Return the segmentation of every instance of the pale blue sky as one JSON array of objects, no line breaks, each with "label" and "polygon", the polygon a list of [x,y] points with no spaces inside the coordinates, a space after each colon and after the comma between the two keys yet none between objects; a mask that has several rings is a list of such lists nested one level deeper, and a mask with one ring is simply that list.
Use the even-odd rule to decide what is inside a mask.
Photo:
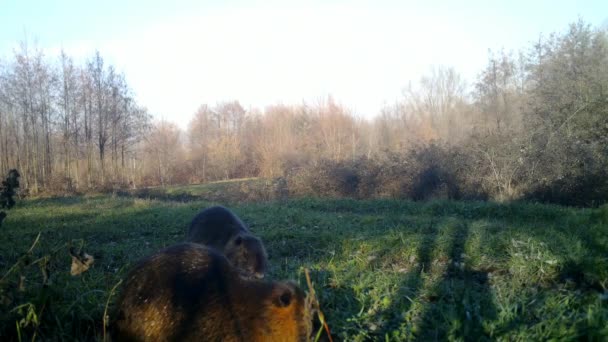
[{"label": "pale blue sky", "polygon": [[0,57],[8,58],[25,33],[51,56],[55,56],[62,47],[71,55],[81,60],[90,57],[95,49],[126,75],[141,104],[146,105],[153,114],[176,122],[183,128],[200,104],[238,98],[244,106],[261,106],[278,102],[291,103],[313,100],[330,93],[339,101],[362,116],[370,117],[376,114],[385,102],[391,103],[401,96],[402,89],[410,80],[415,81],[433,65],[454,66],[470,83],[485,63],[488,49],[516,50],[526,46],[540,34],[563,30],[579,17],[597,27],[608,20],[608,1],[303,1],[299,2],[277,1],[48,1],[0,0]]}]

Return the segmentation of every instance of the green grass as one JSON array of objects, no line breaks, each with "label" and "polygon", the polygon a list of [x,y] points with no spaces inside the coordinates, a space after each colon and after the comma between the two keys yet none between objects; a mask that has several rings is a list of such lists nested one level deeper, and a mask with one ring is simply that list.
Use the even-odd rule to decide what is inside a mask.
[{"label": "green grass", "polygon": [[[265,241],[271,262],[269,278],[294,279],[306,288],[301,267],[309,267],[322,307],[336,340],[496,340],[600,340],[608,338],[608,206],[597,209],[578,209],[524,203],[508,204],[445,201],[424,203],[390,200],[327,200],[301,199],[277,203],[236,203],[229,206]],[[8,275],[0,289],[0,340],[17,339],[16,319],[22,319],[21,335],[24,340],[30,339],[35,330],[37,339],[78,340],[101,339],[105,304],[113,287],[137,259],[183,239],[187,224],[197,211],[213,203],[201,201],[182,202],[169,199],[100,196],[24,200],[8,213],[0,235],[0,277],[30,248],[38,233],[42,235],[29,260],[57,251],[49,260],[50,284],[42,288],[42,274],[36,265]],[[81,247],[96,258],[94,266],[82,275],[74,277],[69,274],[70,257],[63,245],[71,240],[76,248]]]},{"label": "green grass", "polygon": [[131,196],[142,198],[181,201],[191,201],[204,199],[209,201],[224,202],[256,202],[277,199],[277,194],[275,186],[272,180],[259,178],[244,178],[240,179],[227,180],[195,185],[179,186],[155,187],[146,188],[135,190],[131,190],[122,194],[128,194]]}]

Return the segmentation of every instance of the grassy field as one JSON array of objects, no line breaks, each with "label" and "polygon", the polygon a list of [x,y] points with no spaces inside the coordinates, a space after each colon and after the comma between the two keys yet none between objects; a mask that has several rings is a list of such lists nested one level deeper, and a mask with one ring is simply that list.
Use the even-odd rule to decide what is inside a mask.
[{"label": "grassy field", "polygon": [[[323,309],[336,340],[350,341],[449,340],[604,340],[608,338],[608,206],[597,209],[578,209],[530,204],[504,204],[444,201],[421,203],[387,200],[360,201],[299,199],[281,202],[227,204],[264,240],[269,252],[271,267],[269,277],[275,279],[295,279],[306,289],[302,268],[309,267]],[[187,197],[151,199],[105,195],[23,200],[9,213],[0,234],[0,340],[32,339],[53,340],[100,340],[103,336],[103,320],[106,303],[112,308],[111,290],[137,259],[183,239],[187,224],[197,211],[213,203]],[[91,269],[79,276],[70,276],[70,246],[93,255],[96,261]],[[30,253],[26,254],[39,233],[41,237]]]}]

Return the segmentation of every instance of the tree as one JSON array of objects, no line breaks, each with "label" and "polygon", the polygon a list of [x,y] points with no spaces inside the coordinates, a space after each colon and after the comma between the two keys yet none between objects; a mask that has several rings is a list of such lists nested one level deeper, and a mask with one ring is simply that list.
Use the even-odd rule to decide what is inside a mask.
[{"label": "tree", "polygon": [[60,56],[60,86],[58,99],[59,103],[58,120],[61,133],[61,143],[63,151],[63,160],[64,168],[63,172],[66,178],[70,179],[75,177],[78,184],[78,164],[76,161],[76,172],[72,174],[72,160],[74,157],[78,160],[75,149],[78,145],[79,141],[79,116],[81,111],[81,107],[78,101],[78,94],[79,88],[77,70],[73,63],[73,60],[62,50]]},{"label": "tree", "polygon": [[216,133],[216,128],[213,123],[214,112],[206,105],[201,105],[192,119],[189,124],[188,133],[191,163],[194,171],[194,177],[196,182],[206,182],[208,179],[208,171],[210,148],[210,144]]},{"label": "tree", "polygon": [[590,26],[579,20],[571,25],[566,33],[562,35],[555,34],[544,40],[540,40],[529,53],[528,67],[529,71],[529,105],[526,111],[525,123],[530,143],[527,147],[529,163],[537,162],[538,167],[533,169],[535,183],[545,183],[568,176],[583,175],[592,175],[608,165],[608,86],[608,38],[606,32],[601,30],[593,31]]},{"label": "tree", "polygon": [[181,150],[180,132],[178,127],[174,124],[164,121],[160,121],[155,124],[145,140],[144,148],[148,156],[149,165],[153,167],[158,184],[163,185],[173,184],[176,179],[175,175],[177,170],[183,169],[185,162],[183,154]]},{"label": "tree", "polygon": [[[98,51],[84,67],[77,65],[63,50],[57,59],[47,59],[41,50],[29,46],[26,39],[15,53],[12,59],[6,62],[0,60],[0,172],[6,172],[15,166],[22,171],[22,185],[34,193],[42,189],[51,190],[55,187],[65,187],[64,183],[73,183],[76,188],[94,186],[93,180],[100,179],[97,185],[102,185],[106,182],[123,182],[135,180],[137,143],[148,128],[150,119],[147,111],[136,103],[124,76],[116,72],[112,66],[105,66],[101,55]],[[111,161],[113,171],[110,178],[105,172],[107,156]],[[99,158],[95,159],[95,146],[97,149]],[[132,164],[127,168],[129,159]]]},{"label": "tree", "polygon": [[465,84],[460,75],[452,67],[432,67],[430,73],[421,78],[419,86],[415,88],[410,85],[405,91],[405,99],[401,110],[410,118],[410,122],[419,126],[418,132],[424,133],[420,138],[424,141],[436,140],[440,137],[446,141],[452,142],[459,136],[463,134],[462,130],[468,123],[462,121],[463,105],[465,101],[464,91]]}]

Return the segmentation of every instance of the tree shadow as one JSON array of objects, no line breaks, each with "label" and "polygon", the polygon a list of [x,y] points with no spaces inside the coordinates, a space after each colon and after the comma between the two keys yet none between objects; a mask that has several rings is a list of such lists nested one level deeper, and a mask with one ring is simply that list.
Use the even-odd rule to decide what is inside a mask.
[{"label": "tree shadow", "polygon": [[[371,320],[382,323],[379,329],[373,332],[372,338],[396,340],[444,340],[450,338],[463,338],[467,340],[488,340],[493,339],[484,328],[484,322],[495,320],[497,315],[494,303],[488,273],[492,270],[473,270],[466,265],[465,245],[469,235],[469,226],[461,221],[450,230],[449,244],[445,257],[434,258],[434,251],[438,245],[437,241],[440,234],[440,226],[443,221],[434,220],[425,229],[417,251],[417,265],[403,276],[398,290],[391,300],[391,305],[376,314]],[[438,269],[444,268],[440,278],[436,281],[433,272]]]},{"label": "tree shadow", "polygon": [[203,201],[207,199],[202,196],[193,195],[184,191],[172,193],[168,193],[166,190],[158,189],[153,189],[145,188],[140,190],[127,191],[123,190],[115,192],[115,195],[120,197],[127,198],[134,198],[150,200],[156,200],[166,202],[184,202]]},{"label": "tree shadow", "polygon": [[416,256],[416,266],[405,274],[400,283],[397,292],[393,297],[390,305],[386,308],[376,313],[372,320],[379,323],[380,327],[373,332],[373,335],[380,338],[384,338],[389,332],[399,331],[398,339],[412,339],[415,327],[412,323],[410,312],[416,300],[420,296],[424,286],[424,273],[430,271],[432,266],[432,253],[435,247],[438,232],[436,220],[431,219],[430,223],[422,229],[422,239],[420,240]]},{"label": "tree shadow", "polygon": [[419,340],[443,340],[450,337],[461,337],[467,340],[488,340],[493,339],[484,328],[484,322],[495,320],[497,315],[487,271],[472,270],[466,263],[465,245],[469,235],[469,225],[461,222],[452,229],[450,246],[448,250],[449,256],[448,264],[440,280],[436,282],[431,291],[437,298],[430,297],[424,309],[424,314],[421,322]]},{"label": "tree shadow", "polygon": [[17,205],[18,207],[27,204],[27,206],[44,206],[55,205],[64,207],[71,206],[77,206],[82,204],[82,196],[74,196],[71,195],[67,196],[55,196],[32,198],[27,198],[26,201],[19,201]]}]

